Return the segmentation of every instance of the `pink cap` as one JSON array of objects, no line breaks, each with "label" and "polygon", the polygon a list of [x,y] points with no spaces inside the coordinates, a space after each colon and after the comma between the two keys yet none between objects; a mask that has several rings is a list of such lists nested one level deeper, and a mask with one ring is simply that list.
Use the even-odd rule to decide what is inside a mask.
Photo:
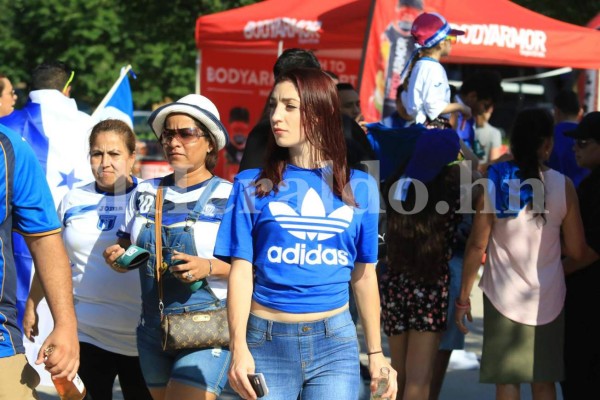
[{"label": "pink cap", "polygon": [[436,13],[421,13],[414,21],[411,29],[411,33],[418,47],[430,48],[435,46],[448,36],[453,36],[464,35],[465,32],[460,30],[452,29],[446,20],[440,15]]}]

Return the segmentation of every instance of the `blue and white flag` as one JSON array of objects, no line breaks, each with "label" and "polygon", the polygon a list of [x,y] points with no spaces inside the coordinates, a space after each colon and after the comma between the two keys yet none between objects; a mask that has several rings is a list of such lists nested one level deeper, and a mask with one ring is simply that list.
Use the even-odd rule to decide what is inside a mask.
[{"label": "blue and white flag", "polygon": [[131,89],[128,76],[130,74],[135,79],[137,78],[130,65],[122,68],[119,77],[91,116],[97,121],[108,119],[118,119],[123,121],[133,128],[133,109],[134,109]]},{"label": "blue and white flag", "polygon": [[[53,89],[41,89],[30,92],[25,106],[0,119],[0,122],[17,132],[32,148],[45,174],[54,202],[57,207],[66,193],[75,186],[93,181],[88,155],[89,151],[88,138],[94,122],[90,115],[79,111],[75,101],[59,90]],[[33,262],[25,241],[21,235],[13,233],[13,249],[18,281],[16,302],[19,324],[22,320],[25,303],[28,296],[33,267]],[[52,318],[47,314],[44,318],[44,313],[38,308],[40,319],[40,335],[47,334],[52,328]],[[32,342],[25,341],[25,347]]]}]

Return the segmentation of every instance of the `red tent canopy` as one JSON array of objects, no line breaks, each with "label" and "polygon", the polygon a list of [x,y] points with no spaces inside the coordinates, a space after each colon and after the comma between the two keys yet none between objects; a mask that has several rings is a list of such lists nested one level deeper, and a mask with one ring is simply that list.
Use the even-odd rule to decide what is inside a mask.
[{"label": "red tent canopy", "polygon": [[[232,49],[264,49],[276,51],[281,40],[284,48],[298,47],[316,49],[347,50],[360,51],[363,45],[366,22],[371,0],[307,0],[303,1],[269,0],[219,13],[199,17],[196,22],[196,42],[199,49],[213,49],[217,50]],[[361,53],[354,53],[354,57],[359,58]]]},{"label": "red tent canopy", "polygon": [[592,29],[567,23],[550,18],[532,11],[506,0],[426,0],[424,8],[434,10],[445,16],[452,26],[466,31],[465,35],[458,40],[460,44],[453,49],[449,62],[550,67],[570,67],[584,69],[600,69],[600,52],[590,50],[600,47],[600,34]]},{"label": "red tent canopy", "polygon": [[[397,36],[406,35],[413,18],[423,11],[438,11],[454,26],[467,32],[452,49],[452,54],[444,62],[594,69],[600,68],[600,52],[593,50],[600,48],[600,33],[592,29],[578,26],[551,19],[505,0],[306,0],[302,1],[268,0],[241,8],[199,17],[196,22],[196,41],[200,54],[199,76],[201,92],[213,100],[222,114],[223,122],[228,123],[228,114],[233,107],[245,107],[250,113],[250,126],[257,121],[272,84],[272,67],[281,49],[295,47],[312,49],[320,60],[323,68],[339,75],[341,80],[359,85],[360,60],[364,59],[360,91],[366,120],[377,120],[381,109],[373,104],[378,76],[387,68],[402,69],[405,64],[399,61],[387,67],[377,57],[390,55],[390,48],[382,46],[383,32],[388,29]],[[386,87],[385,98],[390,99],[391,89]],[[397,86],[397,79],[391,87]]]},{"label": "red tent canopy", "polygon": [[[307,0],[303,1],[269,0],[248,6],[198,18],[196,25],[196,41],[200,56],[199,75],[201,93],[213,100],[221,114],[221,118],[235,141],[243,142],[243,135],[249,133],[238,128],[242,126],[237,119],[241,107],[251,115],[246,124],[248,128],[258,121],[273,83],[272,68],[281,49],[296,47],[310,49],[314,51],[324,69],[334,72],[344,81],[358,85],[358,74],[371,0]],[[234,155],[227,154],[227,162],[219,164],[217,173],[231,179],[238,169]]]}]

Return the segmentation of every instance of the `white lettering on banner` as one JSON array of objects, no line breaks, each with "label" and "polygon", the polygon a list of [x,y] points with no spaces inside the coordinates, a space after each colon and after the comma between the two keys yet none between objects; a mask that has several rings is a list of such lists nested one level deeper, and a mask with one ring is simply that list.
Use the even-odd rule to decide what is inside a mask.
[{"label": "white lettering on banner", "polygon": [[345,251],[332,248],[325,248],[319,243],[316,249],[306,251],[306,244],[302,244],[296,243],[295,247],[285,248],[275,246],[271,246],[267,252],[268,260],[273,263],[280,263],[300,265],[316,265],[321,264],[346,266],[349,262],[349,254]]},{"label": "white lettering on banner", "polygon": [[238,85],[269,86],[273,83],[272,72],[263,70],[259,71],[233,68],[215,67],[217,68],[208,66],[206,71],[207,77],[207,82],[214,83]]},{"label": "white lettering on banner", "polygon": [[262,39],[268,40],[271,39],[287,39],[298,38],[298,42],[302,44],[315,44],[319,43],[320,37],[320,33],[322,22],[317,20],[300,20],[293,18],[284,17],[282,18],[270,19],[258,21],[248,21],[244,28],[244,36],[247,40]]},{"label": "white lettering on banner", "polygon": [[346,62],[341,60],[332,60],[322,59],[324,60],[320,60],[321,68],[324,70],[326,70],[339,74],[346,72]]},{"label": "white lettering on banner", "polygon": [[527,29],[495,24],[474,24],[470,25],[464,24],[462,25],[453,25],[453,28],[459,29],[465,31],[465,35],[458,37],[458,41],[463,44],[478,46],[493,46],[512,49],[518,48],[520,55],[531,57],[545,58],[547,52],[546,45],[547,37],[546,32],[539,30]]}]

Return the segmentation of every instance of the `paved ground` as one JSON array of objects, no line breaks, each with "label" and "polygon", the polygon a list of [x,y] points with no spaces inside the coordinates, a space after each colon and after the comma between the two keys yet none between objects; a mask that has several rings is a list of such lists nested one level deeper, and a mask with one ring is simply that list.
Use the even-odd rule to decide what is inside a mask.
[{"label": "paved ground", "polygon": [[[495,389],[493,385],[478,383],[479,373],[477,360],[480,358],[483,328],[482,323],[482,295],[478,288],[475,288],[471,298],[473,308],[472,312],[474,320],[473,324],[469,325],[470,331],[466,338],[465,352],[455,352],[451,360],[451,364],[447,373],[439,400],[491,400],[495,398]],[[53,387],[38,387],[40,400],[57,400],[58,398]],[[521,386],[521,400],[531,400],[531,394],[528,386]],[[240,398],[236,395],[229,391],[220,395],[219,400],[235,400]],[[117,381],[115,385],[113,400],[124,400]],[[368,383],[364,381],[361,400],[369,400]],[[385,337],[383,341],[385,355],[389,353]],[[557,385],[558,400],[562,400],[560,389]],[[361,359],[366,362],[366,355],[361,353]]]}]

